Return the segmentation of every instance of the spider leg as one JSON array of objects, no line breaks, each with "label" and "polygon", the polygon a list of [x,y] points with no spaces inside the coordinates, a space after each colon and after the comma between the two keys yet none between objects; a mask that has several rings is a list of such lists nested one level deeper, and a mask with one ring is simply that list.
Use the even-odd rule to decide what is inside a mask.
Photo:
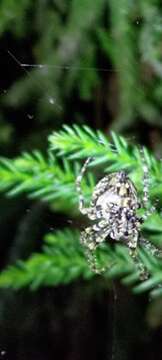
[{"label": "spider leg", "polygon": [[108,226],[102,227],[106,224],[102,221],[98,224],[94,224],[93,226],[88,227],[84,230],[81,233],[80,241],[82,245],[84,245],[86,257],[89,265],[92,271],[99,274],[105,271],[105,268],[99,268],[96,257],[95,252],[96,247],[102,242],[103,242],[108,235],[110,231]]},{"label": "spider leg", "polygon": [[141,239],[139,241],[140,245],[142,245],[151,252],[152,255],[155,256],[159,257],[160,256],[161,258],[162,254],[162,250],[159,249],[149,241],[144,238],[139,238]]},{"label": "spider leg", "polygon": [[148,278],[149,274],[143,263],[141,261],[138,255],[137,250],[137,240],[138,242],[142,239],[139,238],[139,233],[137,229],[135,229],[132,237],[128,243],[129,249],[129,253],[130,255],[133,259],[139,272],[139,276],[141,280],[146,280]]},{"label": "spider leg", "polygon": [[128,247],[132,250],[134,251],[135,249],[136,251],[138,239],[139,238],[139,234],[138,230],[134,229],[134,230],[131,236],[128,240]]},{"label": "spider leg", "polygon": [[[149,272],[138,256],[137,251],[135,250],[131,250],[130,254],[134,260],[138,269],[140,273],[140,278],[141,280],[145,280],[149,278]],[[154,245],[144,238],[139,237],[139,244],[144,246],[144,248],[148,249],[153,256],[161,257],[162,255],[162,251],[160,250]]]},{"label": "spider leg", "polygon": [[81,236],[80,240],[82,244],[92,250],[96,249],[96,248],[99,244],[99,243],[103,242],[110,232],[110,229],[108,225],[106,227],[104,220],[102,223],[102,220],[99,224],[95,224],[86,228],[81,232]]},{"label": "spider leg", "polygon": [[149,197],[149,171],[148,167],[146,163],[145,155],[144,154],[144,148],[142,147],[140,152],[141,152],[142,161],[143,173],[143,204],[145,208],[147,208]]},{"label": "spider leg", "polygon": [[[149,272],[138,256],[136,249],[130,249],[130,254],[132,257],[140,273],[140,278],[141,280],[145,280],[149,278]],[[149,241],[144,238],[139,237],[139,244],[143,246],[148,250],[150,251],[150,252],[153,256],[162,257],[162,250],[159,249]]]},{"label": "spider leg", "polygon": [[143,214],[142,218],[144,222],[156,209],[156,208],[157,207],[153,206],[149,209],[148,210],[149,193],[149,171],[144,154],[144,148],[141,148],[141,153],[143,165],[143,201],[142,201],[144,206],[146,210],[144,216]]},{"label": "spider leg", "polygon": [[148,217],[155,212],[156,209],[155,206],[150,207],[152,208],[146,210],[145,213],[141,218],[143,221],[147,220]]},{"label": "spider leg", "polygon": [[93,220],[95,217],[93,213],[93,212],[92,208],[88,207],[85,206],[84,198],[81,187],[81,183],[84,175],[88,166],[88,165],[92,159],[90,156],[85,162],[81,170],[81,171],[76,180],[76,187],[79,197],[79,209],[82,214],[87,215],[88,215],[89,218]]},{"label": "spider leg", "polygon": [[139,258],[138,254],[136,249],[130,249],[130,255],[133,259],[137,269],[139,272],[139,274],[140,280],[144,280],[148,279],[149,275],[148,271],[144,265]]}]

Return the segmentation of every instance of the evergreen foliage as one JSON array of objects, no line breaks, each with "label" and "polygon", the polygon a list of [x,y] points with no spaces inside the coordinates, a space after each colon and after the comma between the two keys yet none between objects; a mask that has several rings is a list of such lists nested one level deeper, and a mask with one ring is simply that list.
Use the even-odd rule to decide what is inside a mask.
[{"label": "evergreen foliage", "polygon": [[[82,182],[83,192],[88,203],[94,187],[103,174],[120,169],[126,169],[137,188],[138,192],[142,197],[142,163],[139,148],[131,142],[143,143],[160,158],[162,150],[161,136],[162,132],[161,109],[162,90],[161,25],[161,0],[147,0],[136,1],[122,0],[69,0],[0,0],[1,67],[0,126],[0,201],[1,209],[0,224],[1,240],[0,245],[1,267],[0,277],[1,297],[0,304],[1,344],[8,351],[11,345],[11,353],[21,360],[22,354],[34,358],[46,358],[56,352],[69,358],[85,357],[87,353],[99,354],[105,358],[109,357],[107,341],[112,325],[114,342],[119,348],[114,357],[132,358],[138,349],[150,359],[152,347],[158,357],[161,352],[159,338],[147,329],[148,317],[150,326],[157,327],[161,324],[162,266],[161,257],[152,256],[147,248],[139,245],[135,263],[125,246],[119,243],[103,243],[97,250],[98,263],[109,268],[103,276],[94,275],[89,268],[79,240],[81,229],[87,226],[87,218],[79,214],[75,180],[87,156],[94,157]],[[156,212],[142,225],[141,236],[162,250],[162,224],[161,215],[162,200],[161,163],[145,147],[145,157],[150,173],[150,198],[148,208],[158,200]],[[120,282],[137,294],[143,293],[157,299],[146,304],[141,296],[140,302],[120,287]],[[148,280],[140,280],[138,260],[149,274]],[[98,327],[91,327],[95,322],[103,327],[99,337]],[[95,300],[98,296],[100,307],[94,310]],[[67,328],[69,340],[62,346]],[[88,297],[93,287],[92,305]],[[45,139],[50,133],[48,150]],[[127,346],[131,348],[130,354],[125,356]],[[83,328],[86,328],[85,340],[83,345]],[[107,287],[112,286],[112,291],[107,295]],[[126,134],[126,139],[115,133]],[[33,294],[28,289],[39,290]],[[115,315],[110,319],[108,311]],[[60,130],[63,123],[69,124]],[[128,336],[126,342],[125,331],[126,327]],[[35,64],[27,67],[21,64]],[[43,247],[39,248],[43,237]],[[20,292],[11,291],[23,288]],[[107,137],[111,130],[115,132]],[[117,279],[114,286],[112,279]],[[85,122],[87,126],[79,126]],[[114,297],[112,306],[112,293]]]},{"label": "evergreen foliage", "polygon": [[[22,77],[13,83],[4,96],[4,104],[19,109],[23,106],[28,106],[33,98],[37,100],[32,112],[37,116],[37,121],[44,124],[47,120],[51,129],[53,125],[51,118],[55,115],[56,124],[65,121],[66,113],[68,113],[68,105],[75,93],[76,105],[73,112],[75,118],[85,118],[84,107],[79,103],[86,104],[89,100],[93,112],[94,105],[103,106],[111,114],[112,126],[115,130],[122,131],[136,125],[141,121],[161,127],[161,116],[160,118],[162,88],[161,83],[162,70],[161,65],[161,32],[160,1],[152,1],[130,2],[126,0],[122,0],[119,8],[117,0],[111,1],[96,1],[88,0],[80,2],[73,0],[67,4],[67,0],[49,2],[51,1],[33,3],[29,0],[22,0],[18,3],[13,1],[2,1],[0,5],[1,23],[0,32],[10,31],[17,39],[22,39],[28,30],[28,37],[32,32],[38,40],[29,56],[23,53],[18,55],[14,48],[9,48],[21,63],[47,64],[41,68],[29,68],[29,73],[20,71]],[[116,101],[119,105],[114,107],[114,96]],[[55,105],[51,106],[50,98]],[[102,99],[98,104],[98,97]],[[9,60],[13,63],[13,59]]]},{"label": "evergreen foliage", "polygon": [[[113,133],[111,139],[107,138],[102,132],[93,130],[86,126],[76,126],[70,127],[66,125],[61,131],[53,133],[49,138],[50,144],[47,159],[38,150],[31,154],[26,153],[16,159],[10,159],[2,158],[0,162],[0,190],[10,196],[16,196],[24,191],[30,197],[40,199],[50,203],[53,210],[58,210],[72,215],[73,219],[79,216],[78,209],[78,200],[75,185],[75,179],[80,170],[80,160],[89,156],[94,156],[92,166],[83,182],[83,191],[87,200],[91,194],[99,174],[104,171],[110,172],[125,168],[142,194],[142,162],[140,150],[137,146],[128,144],[124,138]],[[46,236],[42,253],[33,255],[27,260],[11,266],[0,274],[0,286],[17,288],[27,285],[35,288],[41,285],[53,285],[66,283],[78,278],[90,279],[94,275],[90,271],[79,242],[79,230],[74,229],[72,224],[70,229],[59,230]],[[132,259],[126,246],[122,244],[113,246],[108,244],[102,244],[97,253],[100,263],[107,264],[108,269],[104,275],[105,278],[120,278],[123,283],[133,287],[134,293],[140,293],[148,289],[153,297],[162,293],[161,283],[162,279],[162,259],[151,254],[147,248],[138,247],[138,259],[149,273],[149,279],[141,281],[138,264]],[[144,152],[145,160],[149,168],[150,176],[150,194],[152,200],[162,192],[161,180],[162,166],[161,161],[156,159],[145,147]],[[156,213],[150,216],[149,220],[144,223],[141,234],[148,240],[161,248],[162,224],[161,215],[157,208]],[[98,173],[98,165],[101,169]],[[158,207],[160,210],[160,198]]]}]

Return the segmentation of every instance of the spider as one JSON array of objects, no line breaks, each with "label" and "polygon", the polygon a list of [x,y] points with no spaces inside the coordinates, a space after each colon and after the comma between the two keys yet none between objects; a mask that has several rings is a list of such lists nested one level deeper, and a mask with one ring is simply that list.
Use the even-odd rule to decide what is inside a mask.
[{"label": "spider", "polygon": [[[89,219],[95,221],[92,225],[84,229],[81,233],[81,242],[87,250],[87,254],[89,262],[93,271],[98,272],[97,268],[96,257],[94,257],[92,262],[92,254],[98,245],[106,240],[107,236],[116,241],[122,241],[128,245],[131,254],[135,253],[135,252],[139,238],[140,226],[155,209],[155,207],[147,208],[149,189],[149,173],[147,165],[143,165],[143,170],[144,174],[143,179],[143,199],[139,200],[135,186],[128,176],[128,174],[124,171],[120,171],[109,174],[102,178],[97,184],[94,189],[89,207],[85,207],[84,197],[81,188],[81,182],[85,172],[92,158],[88,158],[84,164],[76,180],[76,186],[79,197],[79,208],[81,213],[88,216]],[[137,211],[140,207],[145,208],[145,214],[142,216],[138,216]]]}]

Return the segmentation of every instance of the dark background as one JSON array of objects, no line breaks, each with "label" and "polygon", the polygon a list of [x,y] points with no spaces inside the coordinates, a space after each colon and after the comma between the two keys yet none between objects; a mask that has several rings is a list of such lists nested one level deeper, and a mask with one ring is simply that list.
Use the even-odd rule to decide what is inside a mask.
[{"label": "dark background", "polygon": [[[127,0],[95,0],[45,0],[32,1],[28,0],[1,0],[0,7],[0,150],[1,156],[15,157],[25,150],[41,149],[45,153],[47,146],[47,136],[54,130],[59,130],[63,124],[87,124],[95,129],[102,129],[107,135],[112,129],[122,134],[130,141],[147,145],[160,159],[162,152],[162,120],[161,116],[162,100],[162,18],[161,0],[141,0],[134,3]],[[16,292],[9,290],[1,290],[0,299],[0,355],[2,359],[31,360],[37,359],[41,360],[58,358],[67,360],[98,359],[147,359],[151,360],[155,358],[162,359],[162,300],[158,299],[154,303],[150,303],[147,295],[135,297],[127,290],[116,283],[107,290],[99,290],[98,279],[89,284],[79,281],[68,286],[60,286],[56,288],[43,288],[33,292],[27,289]],[[0,223],[1,236],[0,249],[1,269],[20,258],[25,259],[33,252],[41,248],[43,235],[55,224],[59,227],[67,223],[66,215],[54,213],[44,203],[29,201],[24,195],[14,199],[7,199],[1,194],[0,203],[1,210]],[[23,63],[47,65],[40,67],[23,67]]]}]

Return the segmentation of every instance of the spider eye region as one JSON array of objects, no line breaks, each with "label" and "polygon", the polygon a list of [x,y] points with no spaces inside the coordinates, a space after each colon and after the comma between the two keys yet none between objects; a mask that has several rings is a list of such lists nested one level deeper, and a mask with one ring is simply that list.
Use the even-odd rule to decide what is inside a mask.
[{"label": "spider eye region", "polygon": [[119,171],[117,176],[118,178],[118,179],[121,183],[126,182],[126,181],[128,178],[128,177],[125,171]]}]

